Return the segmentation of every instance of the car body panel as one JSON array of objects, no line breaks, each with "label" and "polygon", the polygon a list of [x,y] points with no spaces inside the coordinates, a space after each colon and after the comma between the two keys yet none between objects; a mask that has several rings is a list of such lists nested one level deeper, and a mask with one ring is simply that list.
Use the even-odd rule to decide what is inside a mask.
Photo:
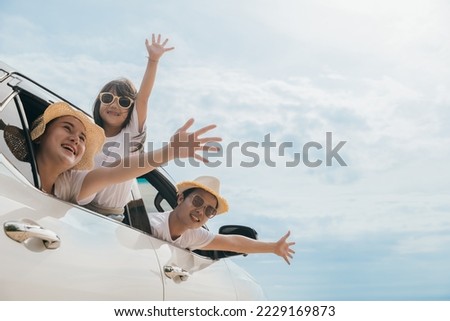
[{"label": "car body panel", "polygon": [[0,217],[3,226],[6,222],[21,222],[29,220],[57,234],[62,241],[58,250],[46,249],[41,240],[32,238],[24,244],[13,241],[4,233],[0,233],[0,238],[2,253],[2,275],[13,276],[3,279],[0,289],[0,298],[11,300],[35,299],[50,300],[87,300],[91,299],[120,300],[125,296],[131,300],[161,300],[163,296],[163,289],[158,261],[148,236],[120,224],[113,222],[109,219],[56,199],[3,174],[6,167],[2,166],[1,174],[0,199],[2,206]]}]

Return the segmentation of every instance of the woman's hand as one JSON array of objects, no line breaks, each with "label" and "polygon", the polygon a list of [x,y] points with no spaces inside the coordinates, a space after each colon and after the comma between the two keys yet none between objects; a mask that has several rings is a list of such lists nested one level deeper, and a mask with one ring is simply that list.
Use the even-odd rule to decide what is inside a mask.
[{"label": "woman's hand", "polygon": [[220,148],[216,146],[208,146],[209,143],[221,142],[221,137],[207,137],[201,138],[200,136],[207,133],[217,126],[214,124],[209,125],[192,132],[188,132],[189,128],[193,125],[194,119],[191,118],[180,128],[176,132],[171,138],[169,146],[169,152],[173,154],[173,158],[194,158],[202,162],[207,162],[209,161],[196,152],[203,151],[216,151]]}]

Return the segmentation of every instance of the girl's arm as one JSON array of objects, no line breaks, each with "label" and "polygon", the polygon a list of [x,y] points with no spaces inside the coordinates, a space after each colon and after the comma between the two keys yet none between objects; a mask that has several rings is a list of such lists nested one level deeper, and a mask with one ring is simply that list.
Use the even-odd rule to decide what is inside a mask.
[{"label": "girl's arm", "polygon": [[206,151],[213,151],[218,149],[204,144],[221,141],[221,137],[207,137],[201,138],[200,136],[208,132],[216,127],[216,125],[209,125],[193,132],[186,131],[193,125],[194,120],[190,119],[173,135],[168,145],[160,149],[150,152],[137,154],[120,160],[108,167],[102,167],[91,170],[86,176],[83,182],[77,199],[82,200],[96,193],[110,185],[120,183],[140,176],[154,169],[163,165],[176,158],[187,158],[191,157],[203,162],[208,162],[197,152]]},{"label": "girl's arm", "polygon": [[148,105],[149,98],[155,81],[157,69],[158,62],[161,56],[166,52],[174,49],[174,47],[166,48],[165,47],[169,39],[165,39],[163,43],[161,43],[161,35],[158,35],[156,40],[154,34],[152,34],[152,40],[151,45],[147,38],[145,42],[148,54],[148,59],[146,69],[136,98],[135,105],[137,109],[139,129],[139,132],[142,132],[144,126],[146,121]]},{"label": "girl's arm", "polygon": [[273,253],[281,257],[289,264],[293,256],[291,255],[296,252],[291,248],[296,242],[288,242],[286,241],[290,234],[290,230],[276,242],[265,242],[256,240],[240,235],[225,235],[217,234],[214,238],[208,245],[202,248],[202,250],[214,250],[231,251],[241,253]]}]

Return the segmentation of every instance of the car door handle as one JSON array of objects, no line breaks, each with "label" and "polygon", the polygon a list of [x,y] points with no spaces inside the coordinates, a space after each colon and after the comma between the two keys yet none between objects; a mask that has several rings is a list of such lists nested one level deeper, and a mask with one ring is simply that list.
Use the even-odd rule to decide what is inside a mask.
[{"label": "car door handle", "polygon": [[189,277],[190,276],[189,272],[179,267],[167,265],[163,267],[165,275],[169,278],[174,280],[175,281],[186,281]]},{"label": "car door handle", "polygon": [[59,248],[60,244],[60,239],[57,234],[49,230],[43,228],[35,223],[23,222],[4,222],[4,230],[7,236],[16,241],[22,243],[32,238],[37,238],[43,240],[44,246],[48,249],[55,249]]}]

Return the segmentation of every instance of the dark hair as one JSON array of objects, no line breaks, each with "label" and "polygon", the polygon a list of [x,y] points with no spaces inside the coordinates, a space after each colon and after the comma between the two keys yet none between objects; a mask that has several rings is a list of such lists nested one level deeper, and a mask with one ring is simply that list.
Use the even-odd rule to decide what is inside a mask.
[{"label": "dark hair", "polygon": [[186,199],[190,194],[196,190],[196,188],[192,188],[188,189],[182,192],[183,198]]},{"label": "dark hair", "polygon": [[[131,98],[134,100],[132,104],[129,109],[127,117],[122,125],[122,129],[126,127],[129,124],[133,110],[135,106],[135,100],[137,96],[137,91],[135,87],[131,81],[125,78],[119,78],[109,82],[100,90],[99,94],[103,92],[108,92],[115,91],[116,95],[121,96],[126,96]],[[93,106],[93,117],[96,124],[103,128],[104,127],[104,123],[100,115],[100,107],[101,103],[98,95]]]}]

